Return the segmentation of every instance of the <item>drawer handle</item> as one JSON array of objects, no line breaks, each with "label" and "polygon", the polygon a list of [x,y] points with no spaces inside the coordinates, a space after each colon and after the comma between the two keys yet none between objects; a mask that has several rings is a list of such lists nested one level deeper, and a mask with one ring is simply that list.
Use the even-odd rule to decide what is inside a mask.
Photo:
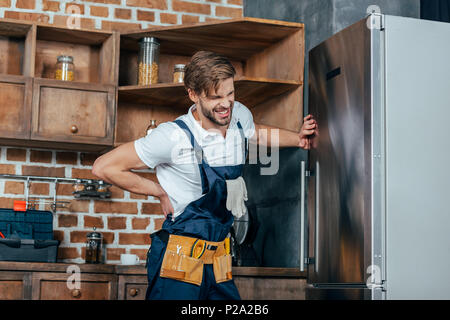
[{"label": "drawer handle", "polygon": [[76,125],[72,125],[70,130],[72,134],[73,133],[74,134],[78,132],[78,129]]},{"label": "drawer handle", "polygon": [[129,290],[129,294],[133,297],[137,296],[137,295],[139,292],[139,290],[134,288],[133,288]]},{"label": "drawer handle", "polygon": [[81,295],[81,291],[79,289],[76,289],[72,290],[72,297],[77,298],[79,298]]}]

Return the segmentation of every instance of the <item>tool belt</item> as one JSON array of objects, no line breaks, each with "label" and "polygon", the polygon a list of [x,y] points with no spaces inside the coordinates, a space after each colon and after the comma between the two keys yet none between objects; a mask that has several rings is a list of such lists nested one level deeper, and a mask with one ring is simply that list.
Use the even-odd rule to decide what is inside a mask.
[{"label": "tool belt", "polygon": [[201,285],[203,277],[203,268],[204,264],[212,264],[216,283],[227,281],[232,279],[231,266],[231,257],[229,248],[229,238],[219,242],[208,241],[196,238],[170,234],[168,238],[166,249],[161,267],[160,276],[165,278],[169,278],[197,285]]}]

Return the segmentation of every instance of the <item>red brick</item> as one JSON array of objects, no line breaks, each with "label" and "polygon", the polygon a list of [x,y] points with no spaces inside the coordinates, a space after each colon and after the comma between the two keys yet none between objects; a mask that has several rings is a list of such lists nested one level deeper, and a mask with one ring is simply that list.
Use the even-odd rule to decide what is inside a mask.
[{"label": "red brick", "polygon": [[45,183],[33,182],[31,183],[30,184],[30,194],[37,195],[49,195],[49,183]]},{"label": "red brick", "polygon": [[87,228],[91,228],[95,227],[98,229],[102,228],[104,227],[103,218],[101,217],[96,217],[84,215],[84,227]]},{"label": "red brick", "polygon": [[63,208],[58,208],[58,213],[59,211],[70,212],[78,213],[83,212],[89,212],[89,201],[83,200],[63,200],[65,201],[69,201],[71,202],[65,206],[67,207]]},{"label": "red brick", "polygon": [[[71,17],[69,16],[54,15],[53,24],[55,26],[65,27],[64,28],[68,27],[67,20]],[[95,21],[94,19],[86,18],[82,18],[81,16],[80,21],[80,28],[87,29],[95,29]],[[73,24],[73,21],[71,21],[71,24]]]},{"label": "red brick", "polygon": [[177,24],[177,16],[176,14],[164,13],[160,13],[160,21],[161,23],[172,24]]},{"label": "red brick", "polygon": [[86,166],[92,166],[97,158],[101,156],[101,154],[95,153],[80,153],[80,159],[81,165]]},{"label": "red brick", "polygon": [[134,30],[141,29],[141,24],[135,23],[128,23],[109,21],[102,21],[102,29],[110,31],[119,31]]},{"label": "red brick", "polygon": [[106,251],[106,259],[109,260],[120,260],[120,255],[126,253],[126,249],[122,248],[107,248]]},{"label": "red brick", "polygon": [[49,19],[49,16],[45,14],[27,12],[7,11],[5,11],[4,16],[4,18],[30,21],[48,23]]},{"label": "red brick", "polygon": [[9,164],[0,164],[0,174],[15,174],[15,165]]},{"label": "red brick", "polygon": [[[85,11],[84,10],[85,8],[83,4],[73,2],[71,3],[66,3],[65,12],[67,14],[78,14],[84,15]],[[75,8],[78,7],[78,10]]]},{"label": "red brick", "polygon": [[14,200],[18,200],[17,199],[2,197],[0,197],[0,208],[13,208],[13,206]]},{"label": "red brick", "polygon": [[58,227],[76,227],[78,223],[78,217],[77,215],[59,214],[58,217]]},{"label": "red brick", "polygon": [[124,217],[108,217],[108,229],[112,230],[125,229],[126,229],[126,218]]},{"label": "red brick", "polygon": [[121,4],[121,0],[85,0],[85,2],[92,2],[106,4]]},{"label": "red brick", "polygon": [[90,6],[90,14],[91,16],[104,17],[108,17],[109,15],[109,11],[108,7]]},{"label": "red brick", "polygon": [[149,245],[150,243],[150,238],[148,233],[119,233],[119,244],[124,245],[134,244],[135,245]]},{"label": "red brick", "polygon": [[158,215],[163,214],[163,212],[160,203],[156,203],[146,202],[147,203],[142,203],[142,207],[141,212],[143,214],[151,214]]},{"label": "red brick", "polygon": [[0,7],[8,7],[8,9],[11,5],[11,0],[0,0]]},{"label": "red brick", "polygon": [[36,162],[47,163],[51,163],[52,159],[52,152],[50,151],[30,150],[30,162]]},{"label": "red brick", "polygon": [[239,18],[243,16],[243,12],[242,8],[234,8],[218,6],[216,8],[216,16],[228,17],[233,18]]},{"label": "red brick", "polygon": [[96,201],[94,204],[94,212],[97,213],[114,213],[133,214],[137,214],[138,210],[137,209],[137,204],[132,202],[123,202],[103,201]]},{"label": "red brick", "polygon": [[8,161],[26,161],[26,149],[20,149],[12,148],[8,148],[6,157]]},{"label": "red brick", "polygon": [[25,175],[45,176],[50,177],[65,177],[65,168],[63,167],[51,167],[31,166],[23,165],[22,168],[22,174]]},{"label": "red brick", "polygon": [[72,184],[64,183],[58,183],[56,189],[56,194],[59,195],[68,196],[72,196],[73,194],[74,189]]},{"label": "red brick", "polygon": [[53,236],[55,240],[59,240],[61,242],[65,241],[64,240],[64,231],[62,230],[54,230],[53,232]]},{"label": "red brick", "polygon": [[71,259],[75,259],[81,257],[78,248],[68,247],[59,247],[58,250],[57,260]]},{"label": "red brick", "polygon": [[72,178],[87,179],[99,179],[98,177],[93,174],[91,169],[84,169],[72,168]]},{"label": "red brick", "polygon": [[59,164],[65,164],[76,165],[77,163],[78,154],[75,152],[57,152],[56,155],[56,163]]},{"label": "red brick", "polygon": [[148,226],[150,223],[150,219],[148,218],[133,218],[132,221],[132,228],[135,230],[145,230]]},{"label": "red brick", "polygon": [[24,194],[24,184],[23,182],[11,181],[5,181],[5,186],[4,193],[9,194]]},{"label": "red brick", "polygon": [[36,0],[16,0],[16,8],[23,9],[35,9],[36,4]]},{"label": "red brick", "polygon": [[157,230],[161,229],[163,224],[165,220],[165,218],[157,218],[159,219],[154,219],[154,223],[155,225],[154,229]]},{"label": "red brick", "polygon": [[199,17],[197,16],[186,15],[182,15],[182,24],[197,23],[199,22]]},{"label": "red brick", "polygon": [[203,14],[211,14],[211,6],[208,4],[195,3],[191,2],[186,2],[178,0],[173,0],[172,7],[173,11],[181,12],[185,12]]},{"label": "red brick", "polygon": [[43,0],[42,7],[43,11],[51,11],[56,12],[60,10],[60,4],[58,1],[44,0]]},{"label": "red brick", "polygon": [[117,8],[116,7],[114,17],[118,19],[131,19],[131,10],[127,9],[123,9]]},{"label": "red brick", "polygon": [[126,3],[127,6],[138,7],[145,8],[158,9],[163,10],[167,10],[167,4],[166,0],[127,0]]},{"label": "red brick", "polygon": [[227,3],[233,5],[238,5],[242,6],[243,4],[243,0],[227,0]]},{"label": "red brick", "polygon": [[146,11],[138,10],[137,13],[137,20],[151,21],[151,22],[155,21],[155,13],[150,11]]},{"label": "red brick", "polygon": [[141,263],[146,261],[148,250],[149,249],[131,249],[130,252],[130,254],[136,254],[139,258]]},{"label": "red brick", "polygon": [[111,198],[114,199],[123,199],[124,197],[124,192],[121,188],[114,186],[109,187],[109,189],[111,193]]}]

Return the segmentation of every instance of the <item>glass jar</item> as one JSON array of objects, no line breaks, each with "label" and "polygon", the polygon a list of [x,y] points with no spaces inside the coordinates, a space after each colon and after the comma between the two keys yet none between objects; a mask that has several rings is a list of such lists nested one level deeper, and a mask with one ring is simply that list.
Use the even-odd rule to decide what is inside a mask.
[{"label": "glass jar", "polygon": [[96,229],[94,226],[94,232],[89,233],[86,235],[87,239],[86,246],[86,252],[85,261],[86,263],[95,264],[101,263],[102,243],[102,237],[101,233],[95,231]]},{"label": "glass jar", "polygon": [[154,84],[158,83],[159,57],[160,44],[158,39],[153,37],[145,37],[140,40],[139,44],[140,46],[138,64],[138,85],[145,85]]},{"label": "glass jar", "polygon": [[107,192],[108,190],[108,186],[103,182],[105,181],[100,180],[98,183],[97,192]]},{"label": "glass jar", "polygon": [[185,65],[183,64],[176,64],[174,67],[173,78],[173,82],[176,83],[183,83],[184,81]]},{"label": "glass jar", "polygon": [[73,188],[75,192],[84,191],[85,187],[85,185],[83,184],[81,179],[77,179],[75,183],[73,184]]},{"label": "glass jar", "polygon": [[147,135],[151,133],[154,128],[155,130],[156,126],[156,120],[150,120],[150,124],[147,128],[146,133]]},{"label": "glass jar", "polygon": [[59,80],[68,81],[73,81],[74,79],[74,69],[73,58],[74,57],[70,56],[61,55],[57,57],[57,62],[55,75],[55,79]]}]

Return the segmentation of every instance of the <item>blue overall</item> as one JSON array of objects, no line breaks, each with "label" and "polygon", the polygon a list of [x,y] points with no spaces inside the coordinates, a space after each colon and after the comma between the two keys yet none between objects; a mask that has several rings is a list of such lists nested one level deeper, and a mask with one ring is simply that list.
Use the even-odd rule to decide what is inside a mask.
[{"label": "blue overall", "polygon": [[[218,167],[209,167],[203,156],[203,151],[196,141],[188,126],[181,120],[174,121],[187,134],[195,153],[198,162],[202,186],[202,196],[189,204],[181,214],[173,221],[170,213],[161,227],[170,234],[199,238],[203,240],[216,242],[223,241],[228,234],[233,222],[233,217],[230,211],[226,209],[227,188],[225,180],[235,179],[242,175],[243,164]],[[239,300],[240,296],[233,280],[216,283],[212,264],[204,264],[203,279],[201,286],[159,276],[161,266],[167,243],[163,241],[158,232],[151,235],[152,240],[150,249],[147,258],[148,288],[146,294],[146,299],[185,300],[215,300],[219,299],[234,300]],[[237,122],[243,140],[243,148],[244,160],[246,157],[246,141],[241,124]]]}]

